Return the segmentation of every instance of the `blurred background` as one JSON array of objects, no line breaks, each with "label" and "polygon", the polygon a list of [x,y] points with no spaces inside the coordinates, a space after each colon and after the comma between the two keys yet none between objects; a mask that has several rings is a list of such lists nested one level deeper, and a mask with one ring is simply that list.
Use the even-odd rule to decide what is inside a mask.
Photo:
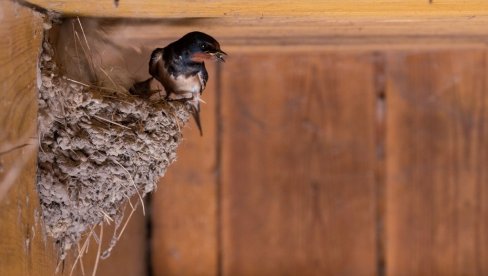
[{"label": "blurred background", "polygon": [[[366,4],[361,1],[306,1],[302,3],[267,1],[256,5],[246,1],[184,1],[187,7],[164,2],[102,1],[94,6],[72,2],[39,0],[30,2],[71,15],[115,17],[134,17],[123,19],[85,19],[88,37],[91,28],[108,41],[105,53],[120,53],[112,62],[143,78],[151,49],[166,45],[190,31],[199,30],[214,36],[229,55],[225,64],[206,64],[210,77],[203,99],[202,114],[203,138],[192,121],[184,129],[184,142],[180,145],[178,158],[145,204],[150,214],[137,213],[109,260],[102,260],[97,271],[101,275],[488,275],[488,147],[487,41],[488,5],[479,1],[467,1],[461,5],[450,1],[379,1],[375,4]],[[35,202],[32,180],[26,175],[9,193],[9,198],[0,208],[0,230],[12,237],[0,239],[0,255],[10,255],[11,259],[0,260],[6,275],[48,275],[56,262],[51,246],[39,240],[25,248],[25,232],[31,238],[32,215],[35,205],[24,202],[26,192]],[[6,53],[19,47],[34,55],[25,59],[31,66],[30,76],[35,79],[35,51],[41,40],[29,40],[33,32],[41,33],[42,20],[27,7],[5,0],[0,5],[3,12],[0,33],[19,42],[2,42],[3,72],[19,66]],[[4,90],[25,89],[35,100],[35,86],[21,85],[30,81],[22,80],[3,86]],[[13,125],[10,117],[0,115],[3,129]],[[22,35],[12,34],[10,28],[28,27]],[[14,142],[28,126],[22,126],[16,135],[7,136]],[[89,272],[96,252],[84,262]],[[0,156],[7,166],[15,162]],[[35,105],[30,118],[35,125]],[[21,152],[30,160],[28,148]]]}]

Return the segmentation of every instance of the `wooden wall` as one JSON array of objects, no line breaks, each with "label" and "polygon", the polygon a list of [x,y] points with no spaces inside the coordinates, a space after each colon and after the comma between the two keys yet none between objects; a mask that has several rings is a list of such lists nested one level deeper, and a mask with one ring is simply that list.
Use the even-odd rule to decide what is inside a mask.
[{"label": "wooden wall", "polygon": [[488,147],[487,50],[485,46],[469,45],[449,47],[413,47],[331,50],[326,47],[286,47],[253,51],[235,49],[226,63],[211,71],[210,87],[204,98],[211,104],[203,106],[205,135],[200,139],[194,126],[187,130],[187,142],[180,148],[180,157],[154,197],[152,258],[155,275],[487,275],[488,225],[486,199],[488,195],[487,183]]},{"label": "wooden wall", "polygon": [[39,218],[39,205],[34,183],[36,170],[37,138],[36,140],[37,120],[36,64],[42,38],[42,21],[41,16],[28,9],[10,1],[0,1],[0,8],[0,71],[0,220],[0,275],[52,275],[56,264],[56,259],[52,244],[48,243],[42,232],[41,222]]}]

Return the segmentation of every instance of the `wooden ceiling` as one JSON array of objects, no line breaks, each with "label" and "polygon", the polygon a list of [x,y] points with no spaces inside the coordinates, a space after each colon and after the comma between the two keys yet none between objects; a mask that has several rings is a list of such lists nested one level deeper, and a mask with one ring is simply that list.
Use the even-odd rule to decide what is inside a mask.
[{"label": "wooden ceiling", "polygon": [[374,1],[362,0],[321,0],[317,1],[311,0],[300,1],[294,0],[265,0],[261,1],[247,0],[224,0],[200,1],[184,0],[180,1],[162,0],[87,0],[83,1],[61,0],[27,0],[33,4],[70,15],[83,16],[114,17],[161,18],[185,18],[208,17],[282,17],[304,17],[313,16],[336,17],[402,17],[406,16],[413,17],[436,16],[473,16],[488,15],[488,2],[480,0],[465,1],[445,0],[416,0],[412,1],[402,0],[378,0]]},{"label": "wooden ceiling", "polygon": [[487,45],[488,39],[488,1],[421,0],[409,1],[405,0],[375,1],[360,0],[298,1],[249,1],[224,0],[204,1],[184,0],[180,1],[158,0],[88,0],[82,1],[60,0],[27,0],[33,5],[58,12],[69,17],[98,17],[109,18],[102,24],[109,34],[117,34],[115,39],[132,44],[159,44],[176,39],[186,32],[198,30],[210,33],[228,47],[251,48],[273,46],[309,46],[320,45],[320,47],[369,46],[395,47],[395,45],[429,46],[470,44]]}]

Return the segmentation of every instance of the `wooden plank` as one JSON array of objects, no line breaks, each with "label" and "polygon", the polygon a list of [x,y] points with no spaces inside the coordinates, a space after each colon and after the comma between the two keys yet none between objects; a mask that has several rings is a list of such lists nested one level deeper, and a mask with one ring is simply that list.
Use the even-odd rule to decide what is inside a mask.
[{"label": "wooden plank", "polygon": [[203,131],[203,137],[201,137],[193,120],[190,120],[184,130],[184,139],[178,151],[178,160],[170,168],[160,183],[158,189],[153,196],[152,207],[152,233],[151,250],[153,271],[154,275],[217,275],[217,228],[216,211],[217,205],[216,182],[216,90],[217,76],[216,67],[212,64],[206,64],[209,75],[209,81],[203,95],[206,104],[202,105],[201,115]]},{"label": "wooden plank", "polygon": [[222,143],[222,252],[223,275],[376,275],[375,214],[375,113],[374,68],[371,54],[362,52],[322,52],[287,52],[233,53],[233,61],[224,65],[222,81],[222,113],[220,117],[223,122]]},{"label": "wooden plank", "polygon": [[28,2],[50,10],[61,12],[70,15],[85,16],[155,18],[163,18],[233,17],[252,16],[256,17],[273,16],[300,16],[304,17],[311,16],[368,16],[372,17],[390,15],[412,16],[435,15],[441,16],[462,15],[488,15],[488,2],[480,0],[461,1],[445,0],[418,0],[414,1],[400,0],[382,0],[373,2],[365,0],[342,1],[338,0],[305,1],[289,0],[284,1],[276,0],[256,1],[248,0],[178,1],[148,0],[144,1],[132,0],[89,0],[85,1],[59,0],[28,0]]},{"label": "wooden plank", "polygon": [[488,97],[486,93],[486,51],[483,47],[465,50],[447,50],[404,52],[393,52],[388,56],[387,73],[387,104],[388,108],[387,123],[387,206],[386,210],[387,236],[387,275],[488,275],[488,234],[488,210],[486,202],[488,191],[485,187],[488,180],[486,169],[488,162],[488,145],[486,139],[488,132]]},{"label": "wooden plank", "polygon": [[35,184],[37,143],[36,133],[37,123],[37,117],[36,66],[42,38],[42,20],[40,15],[11,1],[0,1],[0,8],[0,44],[0,91],[1,95],[0,106],[0,246],[0,275],[53,275],[56,264],[56,255],[50,240],[47,240],[42,230],[39,205]]},{"label": "wooden plank", "polygon": [[252,51],[258,46],[277,45],[281,47],[292,46],[314,45],[340,48],[346,45],[352,45],[363,47],[372,45],[377,48],[385,48],[408,43],[408,47],[418,47],[418,45],[448,45],[464,43],[488,43],[488,16],[430,17],[423,18],[397,17],[392,16],[377,18],[355,18],[343,17],[337,18],[321,16],[319,17],[297,17],[225,18],[154,19],[150,20],[134,19],[91,19],[98,22],[105,32],[109,33],[113,42],[123,45],[142,45],[141,41],[151,44],[163,45],[167,42],[173,41],[188,32],[198,30],[209,33],[220,41],[221,45],[239,47],[239,51],[243,50]]}]

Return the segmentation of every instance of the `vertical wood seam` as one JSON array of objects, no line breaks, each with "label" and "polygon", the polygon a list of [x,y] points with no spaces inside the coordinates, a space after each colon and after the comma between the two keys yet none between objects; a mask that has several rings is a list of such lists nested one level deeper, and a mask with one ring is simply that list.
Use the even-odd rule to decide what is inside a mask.
[{"label": "vertical wood seam", "polygon": [[377,276],[385,276],[386,272],[386,254],[385,250],[386,246],[385,225],[385,214],[386,198],[385,194],[386,186],[385,180],[386,150],[385,144],[386,138],[386,118],[387,114],[386,87],[386,60],[384,52],[373,52],[374,79],[375,103],[375,146],[376,150],[375,161],[375,216],[376,262],[376,270]]},{"label": "vertical wood seam", "polygon": [[153,236],[153,221],[152,217],[154,212],[153,207],[152,193],[148,193],[146,196],[145,203],[147,207],[148,212],[145,217],[146,237],[145,245],[146,247],[145,251],[146,265],[146,275],[148,276],[155,275],[154,271],[153,262],[152,244]]},{"label": "vertical wood seam", "polygon": [[216,184],[216,229],[216,247],[217,251],[216,253],[217,257],[216,260],[217,264],[216,271],[217,276],[223,276],[223,244],[222,237],[223,233],[222,228],[222,180],[222,141],[223,137],[222,128],[222,110],[221,105],[222,101],[221,97],[222,97],[221,89],[222,85],[222,68],[221,64],[217,63],[216,66],[216,94],[215,101],[216,99],[215,109],[216,107],[215,113],[216,137],[215,141],[216,145]]},{"label": "vertical wood seam", "polygon": [[[482,204],[483,200],[483,187],[484,171],[482,167],[484,155],[482,154],[478,157],[479,159],[477,171],[480,172],[477,176],[478,180],[477,181],[476,215],[478,218],[482,218],[483,214],[483,208]],[[477,241],[475,249],[476,253],[476,275],[482,275],[483,271],[482,250],[480,245],[482,242],[482,220],[478,219],[475,226],[476,230],[475,234],[476,234],[475,240]],[[483,120],[485,113],[485,106],[484,101],[480,99],[482,103],[481,106],[479,128],[479,143],[482,143],[483,139],[483,135],[485,132],[484,127]],[[487,70],[487,54],[488,48],[485,47],[483,54],[483,66],[482,71],[486,76]],[[482,91],[486,91],[486,78],[482,84]]]}]

